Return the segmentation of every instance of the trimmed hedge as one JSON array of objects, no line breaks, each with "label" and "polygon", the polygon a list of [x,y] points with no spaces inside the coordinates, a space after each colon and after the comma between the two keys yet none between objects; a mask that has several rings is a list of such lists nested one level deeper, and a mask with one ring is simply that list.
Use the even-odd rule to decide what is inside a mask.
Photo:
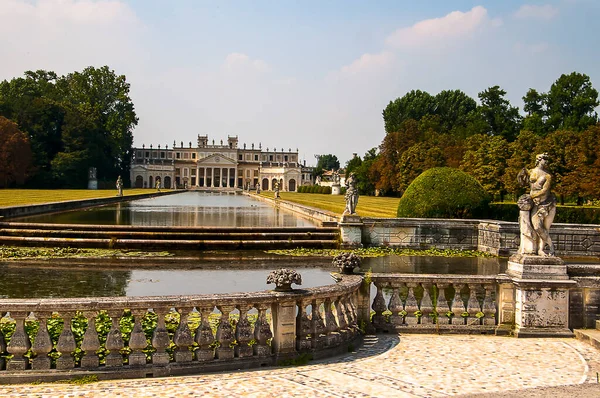
[{"label": "trimmed hedge", "polygon": [[298,187],[298,193],[310,193],[327,194],[331,194],[332,190],[330,186],[323,186],[314,185],[310,186],[302,186]]},{"label": "trimmed hedge", "polygon": [[[600,207],[588,207],[566,206],[557,205],[557,213],[554,222],[559,223],[590,224],[600,224]],[[489,212],[486,218],[487,218],[496,220],[518,222],[519,210],[516,203],[493,203],[489,205]]]},{"label": "trimmed hedge", "polygon": [[490,198],[479,183],[470,175],[456,168],[441,167],[429,169],[417,177],[408,187],[401,198],[398,206],[397,217],[430,218],[482,218],[488,214]]}]

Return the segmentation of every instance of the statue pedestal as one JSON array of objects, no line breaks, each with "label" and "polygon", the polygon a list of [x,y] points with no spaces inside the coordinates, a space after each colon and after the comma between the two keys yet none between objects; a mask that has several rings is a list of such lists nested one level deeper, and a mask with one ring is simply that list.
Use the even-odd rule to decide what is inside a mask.
[{"label": "statue pedestal", "polygon": [[340,195],[341,193],[341,185],[337,184],[333,184],[335,185],[332,185],[332,190],[331,194],[334,195]]},{"label": "statue pedestal", "polygon": [[575,287],[577,282],[569,280],[564,262],[559,257],[547,257],[517,254],[509,258],[507,274],[511,278],[514,289],[514,322],[515,326],[514,333],[516,337],[572,337],[573,333],[568,329],[569,315],[569,289]]},{"label": "statue pedestal", "polygon": [[98,183],[97,179],[89,179],[88,182],[88,189],[93,190],[97,190],[98,188]]},{"label": "statue pedestal", "polygon": [[353,248],[362,247],[362,230],[363,224],[361,218],[355,214],[351,215],[345,214],[347,215],[343,215],[339,223],[342,243],[342,247],[347,248]]}]

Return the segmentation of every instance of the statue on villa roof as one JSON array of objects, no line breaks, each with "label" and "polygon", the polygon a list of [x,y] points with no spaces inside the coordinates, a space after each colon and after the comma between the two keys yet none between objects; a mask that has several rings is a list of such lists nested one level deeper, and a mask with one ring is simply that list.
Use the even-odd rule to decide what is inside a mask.
[{"label": "statue on villa roof", "polygon": [[518,176],[518,181],[524,186],[530,185],[530,192],[521,196],[518,201],[519,210],[520,210],[519,222],[521,242],[518,253],[523,254],[546,256],[554,256],[554,246],[549,233],[550,228],[556,213],[556,198],[551,191],[551,187],[552,177],[548,169],[548,164],[549,158],[548,154],[545,153],[536,155],[536,163],[534,168],[530,170],[523,169]]}]

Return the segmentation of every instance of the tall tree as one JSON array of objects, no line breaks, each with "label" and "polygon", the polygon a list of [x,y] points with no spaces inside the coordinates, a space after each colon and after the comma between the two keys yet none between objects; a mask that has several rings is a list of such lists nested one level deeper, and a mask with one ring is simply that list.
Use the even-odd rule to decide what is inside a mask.
[{"label": "tall tree", "polygon": [[23,185],[32,167],[32,155],[29,140],[26,134],[19,130],[17,124],[4,117],[0,116],[0,148],[3,148],[0,152],[0,187],[7,187],[13,184]]},{"label": "tall tree", "polygon": [[413,90],[402,97],[390,102],[383,112],[383,116],[386,133],[397,132],[401,127],[403,123],[410,119],[418,121],[424,116],[435,113],[436,105],[435,98],[426,92],[418,90]]},{"label": "tall tree", "polygon": [[354,154],[354,155],[351,159],[346,162],[345,169],[345,175],[347,176],[353,171],[358,168],[362,164],[362,160],[361,157]]},{"label": "tall tree", "polygon": [[568,75],[562,74],[559,78],[551,87],[546,96],[546,111],[549,125],[551,130],[566,129],[577,131],[585,130],[589,126],[598,123],[598,116],[595,109],[600,103],[598,100],[598,91],[592,87],[589,75],[574,72]]},{"label": "tall tree", "polygon": [[442,124],[442,130],[447,133],[453,132],[456,128],[463,128],[468,124],[470,114],[476,110],[477,104],[475,100],[460,90],[443,90],[435,96],[436,107],[435,108],[435,114],[439,116]]},{"label": "tall tree", "polygon": [[493,86],[483,91],[478,94],[481,104],[478,110],[489,127],[488,134],[494,136],[500,136],[509,141],[513,141],[517,136],[520,130],[522,121],[517,107],[512,107],[509,101],[504,98],[506,91],[497,86]]},{"label": "tall tree", "polygon": [[534,165],[534,161],[536,153],[535,150],[540,138],[537,134],[528,130],[522,130],[516,140],[509,144],[509,157],[507,161],[507,165],[503,178],[503,183],[508,193],[515,195],[514,199],[525,191],[518,182],[517,177],[520,171],[524,168],[532,168]]},{"label": "tall tree", "polygon": [[355,170],[357,178],[357,187],[361,195],[374,195],[375,191],[375,182],[378,178],[376,170],[372,167],[378,156],[377,152],[377,148],[373,148],[368,151],[365,154],[360,165]]},{"label": "tall tree", "polygon": [[504,137],[498,136],[483,136],[474,136],[469,138],[467,144],[468,149],[465,153],[460,169],[468,173],[478,180],[486,192],[503,200],[503,197],[506,192],[502,178],[505,172],[508,158],[509,156],[508,143]]},{"label": "tall tree", "polygon": [[315,170],[315,175],[322,175],[325,170],[337,170],[341,167],[338,159],[336,155],[330,154],[323,155],[319,155],[317,163]]}]

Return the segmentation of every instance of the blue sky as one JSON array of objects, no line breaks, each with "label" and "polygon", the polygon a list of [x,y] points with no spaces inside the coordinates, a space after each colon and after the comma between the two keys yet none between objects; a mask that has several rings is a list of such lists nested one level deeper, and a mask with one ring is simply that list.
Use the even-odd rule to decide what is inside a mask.
[{"label": "blue sky", "polygon": [[173,140],[195,143],[197,134],[206,134],[218,141],[237,134],[241,143],[262,143],[264,148],[298,148],[309,164],[314,164],[314,154],[334,153],[343,163],[355,152],[362,154],[381,143],[384,133],[381,112],[388,102],[416,88],[434,94],[445,89],[460,89],[475,98],[481,90],[500,84],[513,104],[522,107],[521,98],[530,87],[546,92],[560,74],[576,71],[588,74],[596,88],[600,88],[600,54],[597,50],[600,2],[592,0],[500,1],[293,1],[91,0],[0,0],[0,46],[3,50],[0,65],[0,79],[11,79],[30,69],[47,69],[62,74],[89,66],[108,65],[131,82],[131,93],[140,121],[134,133],[135,145],[172,144]]}]

